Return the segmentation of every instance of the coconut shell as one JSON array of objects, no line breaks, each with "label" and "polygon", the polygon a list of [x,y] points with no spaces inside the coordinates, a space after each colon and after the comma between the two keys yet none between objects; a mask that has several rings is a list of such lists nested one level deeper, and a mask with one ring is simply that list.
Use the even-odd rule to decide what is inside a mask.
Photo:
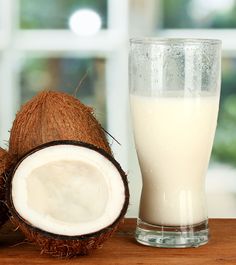
[{"label": "coconut shell", "polygon": [[49,91],[43,91],[37,95],[24,105],[21,108],[17,114],[11,130],[9,145],[9,153],[17,157],[18,159],[29,151],[38,146],[51,141],[62,140],[71,140],[82,141],[96,146],[103,149],[107,152],[111,154],[111,150],[106,138],[104,131],[101,126],[95,118],[92,109],[84,105],[77,99],[63,92]]},{"label": "coconut shell", "polygon": [[67,258],[72,258],[72,257],[88,255],[91,251],[102,247],[104,242],[114,234],[118,227],[118,224],[114,224],[113,226],[108,228],[101,231],[97,234],[92,234],[90,235],[67,239],[60,236],[54,235],[35,228],[28,225],[14,215],[15,216],[10,218],[13,224],[15,223],[16,227],[25,235],[29,242],[34,243],[39,246],[40,250],[41,250],[40,254],[48,254],[54,257]]},{"label": "coconut shell", "polygon": [[8,219],[8,209],[5,203],[5,192],[6,176],[5,172],[10,168],[12,162],[8,153],[8,152],[1,148],[0,149],[0,226],[2,226]]},{"label": "coconut shell", "polygon": [[[9,210],[11,214],[11,220],[23,233],[30,242],[34,243],[40,247],[41,253],[49,254],[56,257],[71,257],[85,255],[89,254],[93,249],[101,248],[103,244],[117,229],[120,223],[124,221],[124,216],[127,210],[129,202],[129,193],[127,177],[125,173],[122,169],[117,161],[109,154],[102,149],[86,143],[75,141],[53,141],[55,142],[50,142],[34,149],[25,155],[16,165],[12,170],[7,179],[7,193],[7,202]],[[117,219],[113,223],[107,227],[94,233],[78,236],[70,236],[58,235],[44,231],[38,228],[33,226],[26,220],[19,215],[16,210],[13,203],[11,190],[12,190],[11,184],[14,174],[22,160],[37,151],[43,148],[54,145],[58,145],[59,144],[69,144],[82,146],[93,149],[101,154],[111,161],[115,166],[119,172],[124,184],[125,192],[125,199],[123,207],[121,212]]]}]

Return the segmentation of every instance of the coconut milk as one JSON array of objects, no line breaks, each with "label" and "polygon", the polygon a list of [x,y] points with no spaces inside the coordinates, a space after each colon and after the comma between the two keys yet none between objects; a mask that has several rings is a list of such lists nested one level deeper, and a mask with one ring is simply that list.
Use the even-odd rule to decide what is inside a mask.
[{"label": "coconut milk", "polygon": [[207,169],[212,147],[216,127],[219,101],[218,97],[209,96],[193,97],[153,97],[137,96],[131,95],[131,106],[135,136],[136,147],[143,179],[143,186],[140,207],[140,219],[149,223],[160,225],[170,225],[175,226],[197,224],[207,219],[205,196],[204,180]]}]

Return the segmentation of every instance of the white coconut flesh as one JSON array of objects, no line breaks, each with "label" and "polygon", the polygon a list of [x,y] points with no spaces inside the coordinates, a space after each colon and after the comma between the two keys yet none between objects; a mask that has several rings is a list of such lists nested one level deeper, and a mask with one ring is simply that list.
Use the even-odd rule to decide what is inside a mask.
[{"label": "white coconut flesh", "polygon": [[48,147],[40,150],[26,157],[20,164],[14,174],[12,181],[12,200],[14,207],[18,214],[33,226],[45,231],[59,235],[74,236],[84,235],[98,231],[112,224],[121,213],[125,200],[125,190],[123,181],[118,170],[112,162],[97,151],[81,146],[63,144]]}]

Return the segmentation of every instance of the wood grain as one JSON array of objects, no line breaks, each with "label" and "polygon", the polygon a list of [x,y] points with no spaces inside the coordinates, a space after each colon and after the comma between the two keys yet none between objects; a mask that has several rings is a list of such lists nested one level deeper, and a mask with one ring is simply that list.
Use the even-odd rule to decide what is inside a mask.
[{"label": "wood grain", "polygon": [[142,265],[146,264],[151,265],[173,265],[171,264],[180,265],[196,265],[231,264],[236,264],[236,219],[216,219],[210,220],[211,238],[210,242],[206,245],[198,248],[180,249],[163,249],[148,247],[138,244],[134,239],[133,235],[135,227],[135,219],[126,219],[125,222],[114,236],[105,243],[102,249],[96,250],[89,255],[68,260],[63,260],[44,255],[40,255],[38,248],[31,244],[24,242],[23,236],[18,232],[12,231],[12,227],[8,224],[0,231],[0,264],[9,265],[16,265],[54,264],[75,264],[104,265],[135,264]]}]

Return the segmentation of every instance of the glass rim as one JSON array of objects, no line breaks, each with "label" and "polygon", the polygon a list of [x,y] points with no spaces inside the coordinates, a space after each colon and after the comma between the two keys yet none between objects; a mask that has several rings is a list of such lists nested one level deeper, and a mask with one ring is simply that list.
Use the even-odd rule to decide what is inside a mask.
[{"label": "glass rim", "polygon": [[223,42],[219,39],[215,39],[199,38],[168,38],[148,37],[142,37],[138,38],[134,37],[136,38],[130,38],[130,44],[148,44],[167,45],[174,45],[174,44],[178,45],[182,44],[197,45],[203,44],[214,45],[221,45],[222,43]]}]

